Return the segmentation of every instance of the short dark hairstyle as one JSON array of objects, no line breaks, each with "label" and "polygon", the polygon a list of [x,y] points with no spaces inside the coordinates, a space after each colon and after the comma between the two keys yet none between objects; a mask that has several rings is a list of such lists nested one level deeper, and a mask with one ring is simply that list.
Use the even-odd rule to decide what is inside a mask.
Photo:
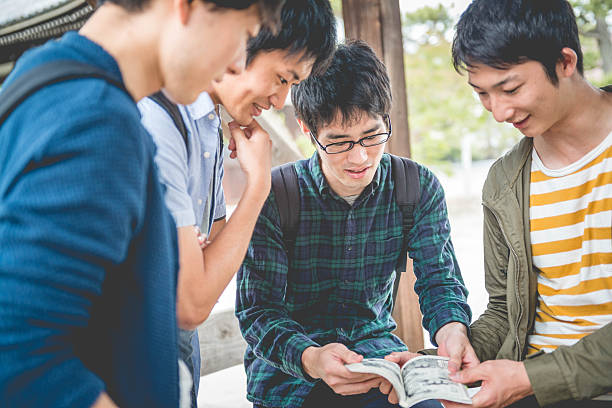
[{"label": "short dark hairstyle", "polygon": [[512,65],[518,64],[531,60],[542,64],[551,82],[557,84],[556,64],[563,59],[561,50],[566,47],[573,49],[578,56],[577,71],[583,76],[583,58],[575,16],[571,5],[565,0],[474,0],[462,14],[457,24],[452,49],[453,64],[457,72],[471,68],[477,63],[500,69],[505,69]]},{"label": "short dark hairstyle", "polygon": [[[273,31],[277,30],[280,23],[279,17],[281,8],[286,0],[200,0],[211,4],[220,9],[225,9],[244,10],[257,3],[261,21],[263,26],[268,28]],[[120,6],[129,11],[136,11],[141,10],[153,0],[97,0],[98,6],[106,2],[113,3]],[[195,0],[187,0],[190,3]]]},{"label": "short dark hairstyle", "polygon": [[336,22],[329,0],[289,0],[283,6],[280,13],[280,30],[275,34],[269,29],[264,27],[259,31],[258,35],[250,39],[247,44],[247,67],[251,62],[260,51],[286,50],[290,56],[304,52],[301,60],[314,58],[314,63],[312,69],[312,75],[319,75],[325,71],[336,46]]},{"label": "short dark hairstyle", "polygon": [[325,73],[318,77],[311,77],[292,88],[292,101],[298,117],[315,136],[321,128],[332,123],[340,113],[343,126],[347,126],[361,119],[363,114],[367,114],[373,117],[378,115],[383,116],[389,114],[392,102],[390,82],[385,66],[378,58],[370,47],[364,41],[350,41],[343,45],[339,45],[331,60],[330,66]]}]

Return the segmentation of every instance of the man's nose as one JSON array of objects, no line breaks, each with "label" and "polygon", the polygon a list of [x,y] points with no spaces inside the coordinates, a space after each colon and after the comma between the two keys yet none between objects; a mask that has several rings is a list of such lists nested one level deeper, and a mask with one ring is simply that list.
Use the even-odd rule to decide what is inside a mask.
[{"label": "man's nose", "polygon": [[367,153],[366,149],[368,149],[357,142],[353,147],[348,153],[349,153],[349,162],[359,164],[365,162],[367,159]]},{"label": "man's nose", "polygon": [[490,109],[496,121],[501,123],[506,121],[513,117],[514,113],[514,109],[506,102],[499,99],[501,98],[496,98],[492,97],[490,103]]}]

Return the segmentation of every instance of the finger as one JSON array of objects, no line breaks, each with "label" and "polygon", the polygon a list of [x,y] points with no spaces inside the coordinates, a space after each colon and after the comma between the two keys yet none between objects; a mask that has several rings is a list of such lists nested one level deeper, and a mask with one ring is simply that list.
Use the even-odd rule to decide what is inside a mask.
[{"label": "finger", "polygon": [[247,139],[243,129],[242,130],[240,126],[237,121],[233,121],[228,123],[228,127],[230,131],[231,135],[231,137],[230,144],[232,139],[233,140],[236,147]]},{"label": "finger", "polygon": [[339,350],[339,356],[344,363],[347,364],[355,363],[360,362],[363,358],[364,357],[350,350],[344,346],[343,345],[344,348]]},{"label": "finger", "polygon": [[228,149],[232,151],[236,150],[236,144],[234,139],[232,138],[230,138],[228,145]]},{"label": "finger", "polygon": [[367,392],[373,388],[378,388],[380,384],[380,378],[377,378],[366,381],[357,383],[351,383],[338,385],[334,389],[335,392],[342,395],[349,395],[362,394]]},{"label": "finger", "polygon": [[486,379],[487,377],[485,372],[481,369],[481,365],[477,365],[479,366],[465,369],[457,372],[450,375],[450,377],[453,381],[468,384]]},{"label": "finger", "polygon": [[393,388],[390,382],[385,380],[383,380],[380,385],[379,388],[380,392],[386,395],[388,395],[391,391]]},{"label": "finger", "polygon": [[400,354],[401,353],[395,352],[392,353],[384,357],[386,360],[391,361],[397,363],[399,363],[400,359],[401,359]]},{"label": "finger", "polygon": [[376,378],[381,378],[378,375],[370,373],[354,373],[342,366],[342,369],[337,372],[331,373],[330,374],[334,375],[342,379],[342,382],[349,383],[357,383],[367,381]]},{"label": "finger", "polygon": [[392,404],[398,404],[399,400],[396,390],[392,388],[392,390],[389,394],[388,397],[388,401]]},{"label": "finger", "polygon": [[452,350],[449,357],[450,359],[448,365],[449,372],[452,374],[458,372],[461,368],[463,356],[463,353],[464,349],[459,349],[461,350]]},{"label": "finger", "polygon": [[476,366],[480,364],[480,362],[474,350],[471,346],[469,346],[466,351],[463,358],[463,365],[461,365],[465,368],[471,368]]}]

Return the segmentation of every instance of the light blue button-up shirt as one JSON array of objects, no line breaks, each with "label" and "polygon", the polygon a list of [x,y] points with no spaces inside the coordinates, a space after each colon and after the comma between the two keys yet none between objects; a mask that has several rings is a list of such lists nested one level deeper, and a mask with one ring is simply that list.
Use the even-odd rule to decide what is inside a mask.
[{"label": "light blue button-up shirt", "polygon": [[192,105],[178,106],[188,131],[188,150],[179,131],[166,111],[149,97],[137,103],[142,115],[142,123],[152,136],[157,148],[155,160],[158,167],[162,183],[166,186],[165,201],[178,227],[193,225],[201,226],[202,231],[210,231],[213,221],[225,218],[226,208],[222,184],[223,170],[222,146],[220,142],[220,120],[215,111],[214,103],[208,94],[204,91]]},{"label": "light blue button-up shirt", "polygon": [[[213,102],[207,93],[202,93],[192,105],[178,107],[188,132],[187,146],[171,117],[161,106],[151,99],[145,98],[138,103],[142,123],[151,135],[157,147],[155,161],[161,182],[166,186],[165,202],[175,221],[177,227],[196,225],[209,234],[213,222],[226,216],[226,208],[222,185],[223,167],[222,142],[220,136],[220,121]],[[197,332],[193,330],[179,330],[179,346],[180,356],[187,364],[194,379],[194,386],[191,391],[192,407],[196,407],[198,383],[201,362]]]}]

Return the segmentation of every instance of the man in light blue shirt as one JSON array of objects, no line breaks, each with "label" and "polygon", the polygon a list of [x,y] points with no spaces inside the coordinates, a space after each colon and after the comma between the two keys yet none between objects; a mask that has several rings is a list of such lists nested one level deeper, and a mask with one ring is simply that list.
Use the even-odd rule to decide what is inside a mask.
[{"label": "man in light blue shirt", "polygon": [[[165,202],[173,217],[178,228],[189,226],[197,226],[211,238],[211,229],[216,221],[217,229],[225,223],[226,207],[222,184],[223,170],[223,143],[219,117],[216,112],[215,106],[208,93],[203,92],[193,104],[177,106],[190,137],[184,140],[172,120],[159,104],[150,98],[145,98],[138,103],[143,125],[149,130],[157,147],[155,161],[159,169],[160,180],[166,187]],[[192,372],[194,383],[192,390],[192,401],[194,401],[198,390],[201,361],[199,353],[199,340],[196,331],[179,329],[179,350],[182,358]]]},{"label": "man in light blue shirt", "polygon": [[[238,159],[247,179],[246,188],[230,220],[225,222],[225,206],[222,187],[222,145],[219,134],[219,121],[215,105],[222,104],[235,121],[229,125],[231,131],[244,126],[252,136],[264,132],[253,118],[269,107],[281,108],[291,87],[310,75],[324,71],[336,44],[335,19],[328,0],[297,0],[284,3],[281,13],[281,29],[275,33],[263,27],[248,43],[246,66],[237,64],[219,80],[215,81],[209,93],[203,93],[193,105],[178,107],[187,131],[187,141],[182,140],[182,135],[169,114],[150,97],[139,103],[143,124],[152,135],[157,147],[156,161],[162,181],[166,186],[166,202],[176,221],[179,239],[180,267],[178,285],[177,312],[179,327],[190,331],[183,332],[180,341],[182,357],[193,370],[196,387],[200,366],[199,346],[194,329],[206,319],[217,299],[238,269],[244,257],[260,210],[269,192],[270,178],[270,152],[253,153]],[[212,243],[200,246],[196,227],[200,227]],[[234,139],[230,138],[229,147],[234,158],[236,148]]]}]

